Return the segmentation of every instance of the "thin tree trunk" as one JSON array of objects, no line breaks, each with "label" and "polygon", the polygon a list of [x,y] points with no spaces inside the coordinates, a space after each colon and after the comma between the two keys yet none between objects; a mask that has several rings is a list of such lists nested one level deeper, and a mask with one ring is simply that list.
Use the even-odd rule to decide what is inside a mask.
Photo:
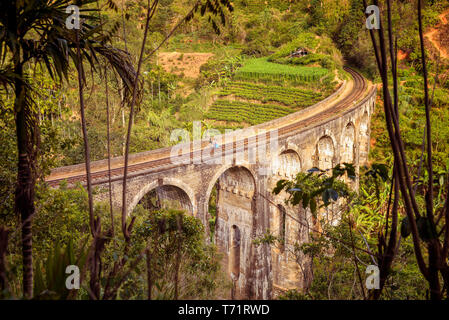
[{"label": "thin tree trunk", "polygon": [[[158,69],[158,95],[159,109],[161,105],[161,87],[160,76],[160,72]],[[156,57],[157,57],[156,63],[157,61],[157,66],[159,66],[159,57],[157,53]]]},{"label": "thin tree trunk", "polygon": [[[428,178],[428,189],[425,196],[427,216],[427,218],[433,230],[435,227],[434,223],[433,204],[433,180],[432,147],[431,124],[430,113],[429,96],[428,79],[423,31],[422,18],[422,0],[418,0],[418,18],[419,32],[421,51],[421,57],[424,81],[425,105],[426,128],[427,142],[427,156]],[[438,239],[431,239],[428,244],[429,260],[429,269],[428,267],[429,277],[428,282],[429,282],[431,298],[433,300],[441,300],[441,288],[439,278],[440,256],[440,244]],[[446,257],[442,257],[444,262],[446,261]]]},{"label": "thin tree trunk", "polygon": [[110,133],[110,114],[109,99],[108,80],[107,73],[107,69],[105,66],[104,71],[106,102],[107,124],[107,146],[108,168],[108,178],[109,200],[110,209],[111,229],[111,236],[114,237],[115,233],[115,229],[113,211],[112,192],[111,169],[111,156]]},{"label": "thin tree trunk", "polygon": [[90,157],[90,149],[88,140],[84,101],[83,91],[84,87],[84,73],[82,63],[82,59],[80,51],[79,36],[79,31],[76,29],[76,41],[77,49],[78,67],[77,65],[79,92],[80,108],[82,131],[83,135],[84,149],[85,162],[87,185],[89,218],[90,230],[93,237],[92,249],[92,257],[90,263],[90,289],[94,299],[98,299],[100,295],[100,284],[98,279],[100,259],[97,244],[99,228],[99,220],[95,219],[93,208],[93,201],[91,180]]},{"label": "thin tree trunk", "polygon": [[127,177],[128,171],[129,151],[129,147],[131,135],[133,120],[135,106],[137,98],[138,84],[143,58],[147,36],[148,35],[149,23],[153,14],[154,14],[156,6],[158,2],[157,0],[154,1],[152,6],[150,6],[150,0],[148,0],[148,7],[145,26],[144,35],[141,48],[138,64],[136,75],[133,86],[133,92],[132,99],[130,105],[130,112],[129,116],[124,157],[124,172],[123,179],[122,202],[122,215],[121,219],[122,225],[122,231],[127,242],[129,239],[129,230],[126,224],[127,208]]},{"label": "thin tree trunk", "polygon": [[[388,73],[382,25],[380,21],[379,37],[380,55],[372,29],[370,33],[376,56],[376,61],[382,77],[384,98],[384,105],[387,127],[394,155],[398,177],[398,182],[411,228],[415,254],[419,268],[429,285],[431,299],[438,300],[442,298],[441,287],[439,276],[440,271],[444,278],[447,267],[447,253],[449,237],[449,229],[446,223],[445,243],[443,248],[437,236],[426,242],[428,254],[428,267],[425,263],[420,245],[422,241],[419,236],[416,219],[420,218],[427,219],[432,233],[436,231],[436,225],[440,219],[435,222],[434,217],[433,188],[432,137],[430,111],[431,102],[429,100],[428,75],[427,70],[422,18],[422,0],[418,0],[418,20],[421,57],[424,79],[425,107],[425,117],[426,121],[425,136],[427,143],[427,152],[428,186],[425,194],[426,218],[422,218],[415,196],[416,187],[412,187],[404,146],[400,131],[397,108],[397,86],[395,86],[394,107],[393,107],[390,94],[388,90]],[[396,77],[395,69],[396,63],[392,56],[392,64],[393,76]],[[390,36],[390,48],[392,45],[391,28],[389,28]],[[391,15],[389,11],[388,22],[391,25]],[[390,0],[387,3],[390,12]],[[378,0],[373,1],[378,6]],[[366,0],[363,1],[366,8]]]},{"label": "thin tree trunk", "polygon": [[93,203],[92,190],[91,179],[90,156],[90,145],[89,147],[87,128],[85,115],[84,94],[83,96],[84,84],[84,73],[82,63],[82,58],[80,53],[79,38],[79,33],[80,32],[76,31],[77,48],[78,64],[77,68],[78,74],[79,96],[80,104],[80,109],[81,121],[83,137],[84,148],[85,164],[87,184],[89,213],[89,219],[91,232],[94,238],[96,234],[95,219],[93,209]]},{"label": "thin tree trunk", "polygon": [[[106,112],[107,120],[106,118],[107,126],[107,149],[108,171],[108,181],[109,201],[109,205],[111,224],[111,237],[114,238],[115,232],[114,220],[113,211],[112,192],[111,169],[111,158],[110,135],[110,117],[109,94],[108,80],[107,71],[107,67],[105,63],[104,72],[105,89],[106,101]],[[103,25],[103,22],[101,14],[99,14],[100,24]],[[97,3],[97,8],[100,13],[99,0]],[[123,13],[123,7],[122,9],[122,15]],[[102,33],[103,35],[103,28]]]}]

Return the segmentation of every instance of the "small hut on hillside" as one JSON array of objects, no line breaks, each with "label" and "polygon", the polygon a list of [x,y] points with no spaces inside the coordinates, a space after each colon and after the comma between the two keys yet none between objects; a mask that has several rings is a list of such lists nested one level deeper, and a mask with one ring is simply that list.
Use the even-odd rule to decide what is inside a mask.
[{"label": "small hut on hillside", "polygon": [[299,48],[289,54],[289,58],[299,58],[308,55],[308,53],[307,49],[303,48]]}]

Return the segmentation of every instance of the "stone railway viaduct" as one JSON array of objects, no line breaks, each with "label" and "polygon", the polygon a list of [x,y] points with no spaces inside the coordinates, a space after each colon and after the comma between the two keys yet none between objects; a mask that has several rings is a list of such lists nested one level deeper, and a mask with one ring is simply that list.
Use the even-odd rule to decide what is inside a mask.
[{"label": "stone railway viaduct", "polygon": [[[370,119],[375,106],[376,87],[368,83],[357,72],[347,69],[353,80],[344,82],[333,95],[313,106],[282,118],[243,130],[214,137],[214,141],[220,142],[219,147],[211,145],[209,138],[182,144],[167,148],[131,155],[127,183],[127,204],[129,213],[148,192],[155,192],[161,201],[173,201],[203,222],[209,233],[209,200],[215,185],[217,192],[217,212],[215,232],[215,243],[224,256],[224,268],[234,283],[234,297],[246,299],[270,299],[278,292],[294,288],[303,288],[310,285],[310,261],[294,252],[294,244],[308,241],[311,220],[310,211],[285,205],[286,193],[274,197],[272,190],[279,179],[293,178],[298,171],[304,171],[316,166],[325,170],[343,162],[354,163],[357,169],[367,161],[370,137]],[[76,182],[85,182],[85,166],[82,164],[54,169],[46,181],[56,188],[61,181],[66,180],[70,185]],[[107,159],[91,163],[93,183],[99,190],[96,196],[96,201],[108,200],[108,182]],[[112,192],[114,205],[120,208],[122,199],[123,157],[111,160]],[[263,235],[268,230],[285,240],[281,249],[267,244],[255,245],[253,240]]]}]

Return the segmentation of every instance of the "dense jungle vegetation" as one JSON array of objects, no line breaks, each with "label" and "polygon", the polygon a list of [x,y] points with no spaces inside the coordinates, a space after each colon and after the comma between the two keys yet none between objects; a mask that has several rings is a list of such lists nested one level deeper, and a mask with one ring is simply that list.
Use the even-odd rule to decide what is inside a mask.
[{"label": "dense jungle vegetation", "polygon": [[[176,128],[192,129],[192,121],[201,121],[203,128],[234,129],[262,123],[308,107],[332,94],[348,76],[343,70],[344,64],[355,68],[372,82],[382,83],[369,33],[365,26],[363,0],[241,0],[227,1],[165,0],[155,1],[154,14],[148,21],[148,0],[82,0],[83,7],[97,10],[85,12],[92,16],[88,23],[105,26],[79,32],[84,47],[80,64],[74,35],[56,28],[57,37],[64,35],[69,48],[47,46],[53,39],[47,33],[47,6],[61,14],[72,1],[40,1],[26,0],[0,4],[0,298],[72,299],[204,299],[228,297],[230,285],[221,266],[219,253],[199,220],[176,208],[137,206],[131,225],[120,225],[120,212],[111,210],[109,202],[89,204],[88,190],[82,186],[51,188],[43,181],[52,168],[85,162],[85,137],[90,143],[90,162],[174,145],[169,134]],[[360,169],[360,191],[352,192],[339,178],[353,173],[351,167],[335,168],[330,176],[320,172],[300,173],[292,183],[301,183],[303,192],[291,205],[308,207],[314,212],[319,204],[325,207],[338,198],[345,206],[339,226],[322,223],[322,233],[314,233],[310,242],[296,246],[296,250],[312,258],[313,280],[309,288],[285,292],[279,299],[427,299],[433,296],[416,258],[413,236],[409,236],[404,200],[392,201],[394,156],[386,125],[384,94],[379,86],[377,103],[371,126],[370,166]],[[446,201],[449,167],[449,75],[449,42],[443,40],[440,48],[426,38],[427,69],[423,68],[416,6],[417,0],[393,1],[391,9],[397,64],[399,123],[419,210],[425,211],[429,173],[424,143],[426,105],[423,74],[428,74],[431,100],[434,200],[435,212],[449,211]],[[22,252],[24,220],[15,205],[22,140],[17,129],[21,122],[29,124],[32,174],[35,178],[32,224],[32,280]],[[377,296],[364,290],[365,268],[387,240],[379,236],[393,222],[388,213],[394,202],[399,214],[399,234],[403,235],[385,279],[382,293]],[[30,32],[19,36],[22,78],[18,82],[15,46],[7,35],[12,23],[7,15],[19,16],[21,3],[33,4],[42,25],[21,26]],[[442,35],[446,29],[440,14],[449,14],[447,0],[425,1],[422,14],[424,32],[437,28]],[[65,265],[83,264],[81,289],[75,291],[65,289]],[[279,240],[268,231],[260,240],[277,247]],[[307,55],[300,58],[288,57],[298,46],[307,49]],[[443,237],[446,220],[443,213],[438,221],[439,237]],[[80,81],[84,83],[82,92],[85,109],[80,108]],[[140,81],[132,82],[140,66]],[[128,125],[131,120],[132,128],[127,146]],[[18,108],[21,99],[27,100],[22,109]],[[386,6],[381,2],[382,15],[386,15]],[[209,208],[213,220],[215,207]],[[199,10],[188,14],[195,5]],[[444,298],[449,288],[443,286]],[[83,135],[83,118],[87,136]],[[143,52],[148,58],[140,61]]]}]

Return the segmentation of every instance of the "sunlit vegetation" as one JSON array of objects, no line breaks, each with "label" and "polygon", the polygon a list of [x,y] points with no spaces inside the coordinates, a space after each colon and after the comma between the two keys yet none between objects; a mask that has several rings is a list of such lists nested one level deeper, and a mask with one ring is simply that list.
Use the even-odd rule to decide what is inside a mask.
[{"label": "sunlit vegetation", "polygon": [[236,73],[235,78],[239,80],[250,80],[266,82],[284,80],[288,80],[298,84],[303,83],[317,81],[327,74],[328,70],[318,67],[304,67],[294,66],[272,63],[265,58],[259,58],[255,59],[251,59],[245,62],[242,68],[239,69]]},{"label": "sunlit vegetation", "polygon": [[209,119],[220,120],[249,123],[249,124],[253,125],[261,123],[284,116],[292,112],[292,109],[284,106],[269,104],[257,104],[238,101],[221,100],[217,100],[210,108],[209,112],[206,115]]}]

